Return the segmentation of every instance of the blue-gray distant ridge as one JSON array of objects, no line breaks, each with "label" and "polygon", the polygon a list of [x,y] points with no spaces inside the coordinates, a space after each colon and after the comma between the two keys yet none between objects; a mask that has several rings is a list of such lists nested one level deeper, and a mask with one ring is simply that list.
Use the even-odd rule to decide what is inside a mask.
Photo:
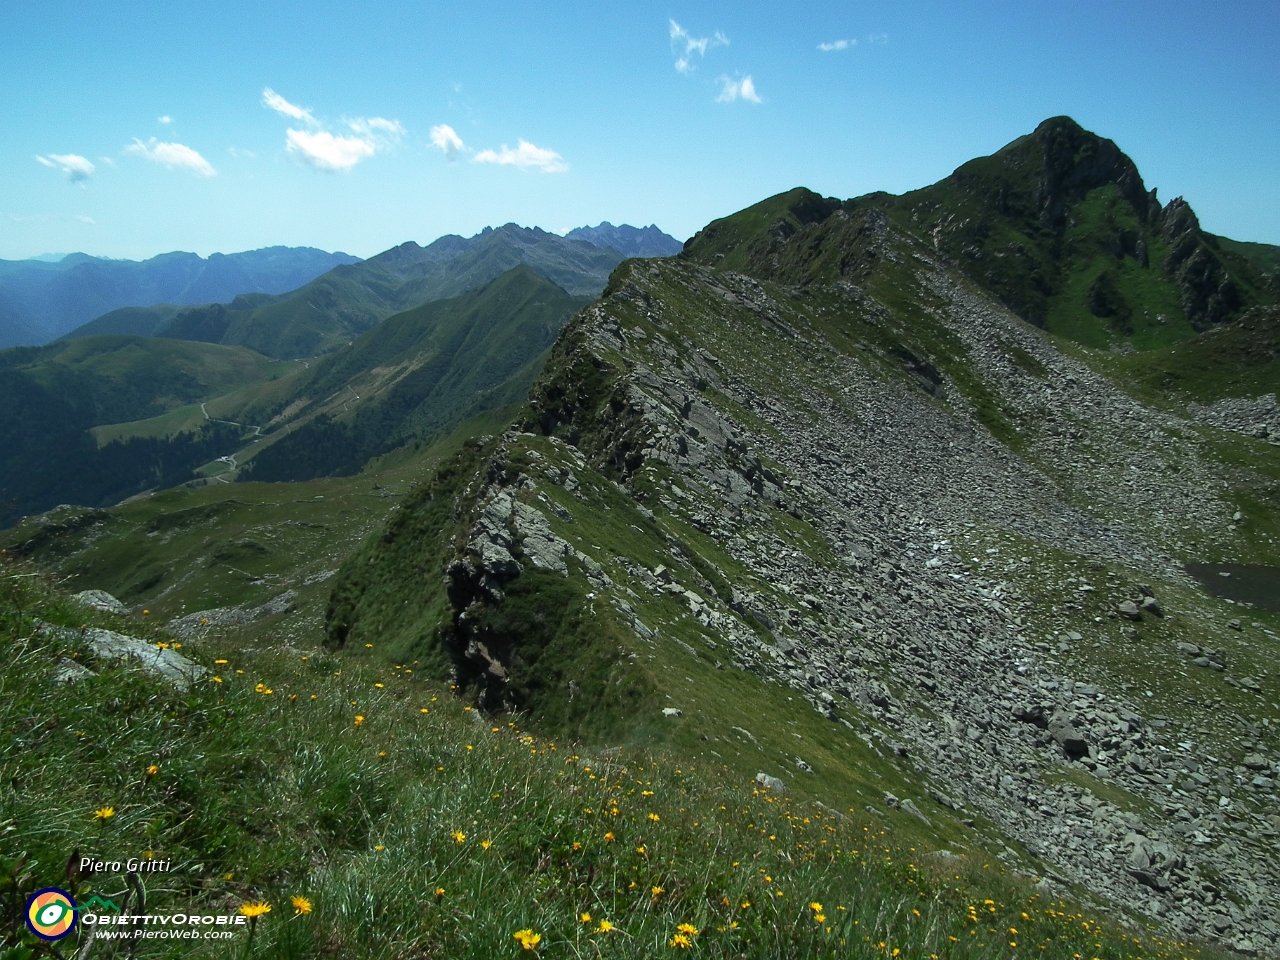
[{"label": "blue-gray distant ridge", "polygon": [[585,226],[573,229],[566,234],[566,239],[583,240],[598,247],[614,249],[626,257],[662,257],[673,256],[681,252],[683,244],[654,225],[639,228],[626,224],[615,226],[604,220],[596,227]]},{"label": "blue-gray distant ridge", "polygon": [[279,294],[296,289],[336,267],[360,262],[360,258],[341,252],[332,253],[314,248],[277,246],[231,254],[211,254],[207,259],[191,252],[171,252],[143,261],[115,260],[74,253],[55,259],[48,257],[19,261],[0,261],[0,347],[44,344],[59,338],[88,321],[121,308],[148,308],[158,304],[181,306],[230,301],[240,294]]}]

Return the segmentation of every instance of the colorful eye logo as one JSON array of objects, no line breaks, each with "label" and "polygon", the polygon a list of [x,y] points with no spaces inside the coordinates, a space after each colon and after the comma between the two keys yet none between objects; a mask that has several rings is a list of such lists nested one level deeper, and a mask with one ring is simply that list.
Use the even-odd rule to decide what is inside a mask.
[{"label": "colorful eye logo", "polygon": [[49,941],[58,940],[68,935],[74,928],[76,921],[76,906],[69,894],[59,888],[46,888],[35,893],[28,902],[26,915],[29,928],[36,936]]}]

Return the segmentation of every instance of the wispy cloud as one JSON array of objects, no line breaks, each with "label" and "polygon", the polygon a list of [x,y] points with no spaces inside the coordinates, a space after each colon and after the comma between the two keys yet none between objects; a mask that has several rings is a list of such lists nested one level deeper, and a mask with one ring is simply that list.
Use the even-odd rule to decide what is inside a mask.
[{"label": "wispy cloud", "polygon": [[728,103],[740,99],[756,104],[762,103],[762,99],[757,93],[751,76],[747,75],[738,80],[733,80],[726,76],[719,78],[722,88],[720,93],[716,98],[716,102]]},{"label": "wispy cloud", "polygon": [[262,105],[273,110],[279,114],[288,118],[305,122],[312,125],[317,124],[309,108],[305,109],[291,103],[268,87],[265,87],[262,94]]},{"label": "wispy cloud", "polygon": [[520,138],[515,150],[504,144],[498,152],[491,149],[482,150],[475,155],[472,162],[514,166],[526,169],[538,169],[546,173],[561,173],[569,169],[560,154],[548,149],[540,148]]},{"label": "wispy cloud", "polygon": [[874,45],[883,45],[889,43],[889,37],[887,33],[878,33],[876,34],[872,34],[867,37],[867,43]]},{"label": "wispy cloud", "polygon": [[212,177],[216,175],[216,171],[208,161],[197,151],[180,143],[159,142],[153,137],[146,144],[136,138],[133,144],[125,148],[124,152],[142,157],[152,162],[158,163],[170,169],[183,169],[201,177]]},{"label": "wispy cloud", "polygon": [[826,42],[818,44],[817,49],[823,52],[829,52],[845,50],[857,44],[857,39],[839,39],[831,42]]},{"label": "wispy cloud", "polygon": [[290,129],[286,132],[287,150],[317,169],[332,172],[349,170],[363,160],[374,155],[376,147],[370,140],[360,137],[335,136],[327,131],[310,132]]},{"label": "wispy cloud", "polygon": [[70,182],[83,182],[93,175],[95,168],[94,164],[83,156],[72,154],[59,155],[52,154],[44,156],[37,155],[35,159],[43,166],[61,171]]},{"label": "wispy cloud", "polygon": [[465,145],[453,128],[445,123],[431,127],[430,138],[433,145],[444,153],[450,161],[456,160],[459,154],[465,150]]},{"label": "wispy cloud", "polygon": [[163,125],[168,125],[173,122],[172,117],[168,115],[164,115],[157,118],[157,122]]},{"label": "wispy cloud", "polygon": [[228,154],[237,159],[256,159],[256,153],[252,151],[232,146],[227,147]]},{"label": "wispy cloud", "polygon": [[74,219],[82,223],[90,225],[96,225],[96,221],[91,217],[83,215],[77,215]]},{"label": "wispy cloud", "polygon": [[705,57],[707,50],[721,46],[728,46],[730,41],[721,31],[717,31],[709,37],[694,37],[672,18],[669,22],[669,35],[672,52],[676,55],[675,70],[686,75],[695,69],[692,58],[696,53],[700,58]]},{"label": "wispy cloud", "polygon": [[336,134],[326,129],[326,124],[316,119],[311,110],[291,103],[268,87],[263,90],[261,105],[285,117],[305,123],[311,129],[303,130],[290,127],[286,131],[286,150],[317,170],[339,172],[350,170],[362,161],[395,145],[406,133],[404,126],[397,120],[380,117],[343,118],[343,122],[352,135]]}]

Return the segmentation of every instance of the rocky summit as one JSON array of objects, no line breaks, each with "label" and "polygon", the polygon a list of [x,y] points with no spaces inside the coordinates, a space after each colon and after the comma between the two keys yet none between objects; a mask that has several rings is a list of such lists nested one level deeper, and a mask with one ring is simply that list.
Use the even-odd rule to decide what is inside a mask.
[{"label": "rocky summit", "polygon": [[[1219,248],[1180,201],[1161,209],[1123,153],[1067,121],[1054,122],[926,192],[840,201],[794,190],[708,226],[675,258],[623,262],[602,295],[564,329],[518,423],[477,440],[414,492],[341,571],[328,607],[330,643],[351,646],[376,636],[435,654],[456,685],[486,710],[521,710],[581,737],[621,737],[619,725],[688,724],[722,676],[782,690],[867,746],[918,788],[900,802],[889,782],[879,802],[964,837],[1045,885],[1245,954],[1280,955],[1280,685],[1275,618],[1209,595],[1183,569],[1202,560],[1276,565],[1274,497],[1280,466],[1273,389],[1214,394],[1194,378],[1240,330],[1274,331],[1280,319],[1258,271]],[[1128,310],[1129,331],[1162,330],[1137,297],[1152,290],[1186,334],[1149,354],[1116,347],[1131,333],[1106,310]],[[754,732],[713,716],[699,749],[716,757],[753,744],[776,719],[761,711]],[[1111,233],[1091,280],[1070,251],[1089,215]],[[812,756],[775,757],[760,783],[822,776]],[[960,239],[980,221],[1014,247]],[[1150,373],[1172,356],[1178,378]],[[1087,347],[1100,330],[1114,349]]]}]

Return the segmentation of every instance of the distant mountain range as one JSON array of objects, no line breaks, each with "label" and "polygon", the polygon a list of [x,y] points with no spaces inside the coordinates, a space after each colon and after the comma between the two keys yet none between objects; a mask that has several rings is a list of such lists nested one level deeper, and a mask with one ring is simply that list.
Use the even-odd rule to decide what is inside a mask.
[{"label": "distant mountain range", "polygon": [[563,237],[537,229],[508,224],[496,229],[489,228],[470,238],[449,234],[424,247],[410,241],[362,262],[340,266],[296,290],[279,296],[243,295],[233,301],[183,309],[164,305],[116,310],[74,330],[69,336],[120,334],[166,337],[247,346],[269,356],[283,359],[316,356],[346,344],[391,315],[439,299],[453,297],[483,285],[523,263],[572,296],[592,298],[602,291],[610,273],[629,253],[601,241],[614,231],[616,241],[629,249],[661,247],[678,252],[681,244],[652,227],[641,230],[631,227],[580,228],[593,232],[594,240]]},{"label": "distant mountain range", "polygon": [[681,252],[683,244],[660,230],[654,224],[644,228],[637,228],[624,224],[616,227],[605,221],[594,227],[582,227],[573,229],[565,235],[566,239],[586,241],[598,247],[608,247],[618,251],[626,257],[660,257],[673,256]]},{"label": "distant mountain range", "polygon": [[0,347],[48,343],[103,313],[124,307],[146,307],[156,304],[193,305],[231,299],[245,293],[277,294],[292,290],[339,265],[358,263],[358,257],[311,248],[272,247],[228,255],[213,254],[206,258],[183,252],[167,253],[145,261],[109,260],[75,252],[57,260],[0,261]]}]

